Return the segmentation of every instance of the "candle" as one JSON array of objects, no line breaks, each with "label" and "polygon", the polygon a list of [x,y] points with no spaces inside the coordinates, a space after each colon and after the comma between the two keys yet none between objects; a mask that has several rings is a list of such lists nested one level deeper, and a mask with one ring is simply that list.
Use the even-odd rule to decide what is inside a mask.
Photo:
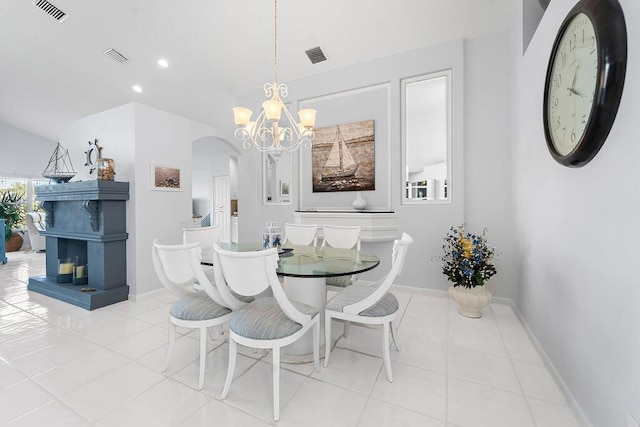
[{"label": "candle", "polygon": [[59,267],[59,274],[72,274],[74,265],[73,263],[61,263]]},{"label": "candle", "polygon": [[86,275],[86,266],[84,265],[80,265],[82,266],[76,266],[76,270],[75,277],[78,278],[84,278]]}]

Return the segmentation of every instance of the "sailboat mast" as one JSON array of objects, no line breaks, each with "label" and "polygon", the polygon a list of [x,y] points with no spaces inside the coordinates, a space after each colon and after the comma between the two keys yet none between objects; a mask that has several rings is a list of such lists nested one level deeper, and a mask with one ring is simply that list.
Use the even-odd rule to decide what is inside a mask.
[{"label": "sailboat mast", "polygon": [[339,167],[342,168],[343,168],[343,151],[342,147],[343,141],[340,131],[340,127],[338,126],[337,132],[337,136],[339,144]]}]

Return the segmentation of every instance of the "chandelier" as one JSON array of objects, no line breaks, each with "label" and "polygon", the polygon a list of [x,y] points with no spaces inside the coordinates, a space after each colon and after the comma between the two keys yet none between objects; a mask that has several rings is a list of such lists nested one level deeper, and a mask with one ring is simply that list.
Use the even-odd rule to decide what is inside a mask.
[{"label": "chandelier", "polygon": [[288,97],[288,89],[286,84],[278,83],[278,53],[277,30],[277,0],[274,1],[274,83],[265,83],[263,88],[266,97],[270,99],[262,103],[262,110],[256,121],[251,121],[252,110],[242,107],[233,108],[235,123],[238,127],[235,132],[236,139],[243,141],[243,148],[248,149],[252,144],[260,151],[269,153],[274,159],[284,152],[291,152],[297,150],[303,143],[309,150],[314,137],[314,130],[316,110],[312,109],[303,109],[298,112],[300,121],[296,122],[287,108],[280,99]]}]

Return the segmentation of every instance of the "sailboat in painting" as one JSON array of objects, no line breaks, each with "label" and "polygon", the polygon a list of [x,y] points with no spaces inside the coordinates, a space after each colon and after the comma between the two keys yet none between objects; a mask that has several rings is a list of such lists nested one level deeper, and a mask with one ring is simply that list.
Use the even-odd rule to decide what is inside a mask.
[{"label": "sailboat in painting", "polygon": [[326,162],[321,172],[322,180],[326,180],[330,181],[345,178],[353,177],[358,169],[358,166],[355,162],[344,140],[339,125],[337,127],[336,137]]}]

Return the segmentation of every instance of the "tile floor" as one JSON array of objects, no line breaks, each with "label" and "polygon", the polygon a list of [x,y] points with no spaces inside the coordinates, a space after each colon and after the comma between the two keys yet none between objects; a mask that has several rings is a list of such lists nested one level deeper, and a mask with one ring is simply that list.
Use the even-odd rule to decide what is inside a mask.
[{"label": "tile floor", "polygon": [[[90,312],[25,289],[29,276],[44,274],[44,254],[10,253],[8,264],[0,267],[0,425],[15,426],[263,426],[271,424],[286,426],[522,426],[567,427],[579,425],[563,396],[535,350],[511,307],[494,303],[484,311],[482,319],[468,319],[458,315],[454,303],[445,298],[395,291],[401,303],[400,341],[402,352],[392,351],[394,383],[387,382],[380,356],[380,331],[354,325],[348,338],[339,338],[328,368],[315,373],[310,364],[281,365],[281,421],[272,422],[270,357],[247,351],[237,359],[236,376],[227,400],[219,400],[226,372],[228,346],[221,337],[209,345],[204,390],[197,391],[198,336],[183,329],[167,372],[159,371],[166,351],[168,307],[174,299],[169,293],[138,303],[124,302]],[[342,331],[336,323],[336,334]]]}]

